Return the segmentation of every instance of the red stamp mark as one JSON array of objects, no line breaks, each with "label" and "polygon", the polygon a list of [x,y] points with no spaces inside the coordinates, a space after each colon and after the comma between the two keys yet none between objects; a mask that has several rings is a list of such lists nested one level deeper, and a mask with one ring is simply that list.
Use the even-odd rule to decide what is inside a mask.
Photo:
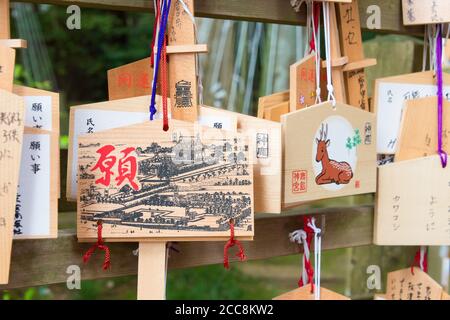
[{"label": "red stamp mark", "polygon": [[305,170],[297,170],[292,172],[292,193],[302,193],[307,192],[307,171]]},{"label": "red stamp mark", "polygon": [[360,180],[356,180],[355,183],[355,188],[360,188]]}]

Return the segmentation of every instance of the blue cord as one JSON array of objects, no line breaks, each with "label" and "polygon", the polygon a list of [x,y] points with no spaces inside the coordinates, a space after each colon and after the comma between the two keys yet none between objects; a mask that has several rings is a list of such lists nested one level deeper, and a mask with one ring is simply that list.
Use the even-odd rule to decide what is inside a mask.
[{"label": "blue cord", "polygon": [[170,12],[171,0],[164,0],[163,8],[162,9],[161,16],[160,29],[158,37],[157,52],[156,60],[154,66],[154,76],[152,84],[152,89],[150,109],[150,120],[153,120],[156,113],[157,112],[155,100],[156,98],[156,91],[158,76],[158,72],[161,55],[167,24],[169,12]]}]

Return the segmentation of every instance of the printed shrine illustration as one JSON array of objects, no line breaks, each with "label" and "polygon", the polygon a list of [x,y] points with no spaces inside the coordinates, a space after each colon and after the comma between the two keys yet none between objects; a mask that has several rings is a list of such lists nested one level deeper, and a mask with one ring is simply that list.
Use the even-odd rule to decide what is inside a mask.
[{"label": "printed shrine illustration", "polygon": [[104,131],[79,137],[79,168],[78,232],[79,238],[96,238],[96,222],[101,219],[104,225],[103,234],[105,238],[138,238],[221,237],[226,238],[229,234],[229,222],[233,218],[237,236],[251,238],[253,234],[253,170],[249,157],[249,147],[246,137],[238,134],[221,130],[203,127],[180,121],[172,120],[170,129],[166,132],[161,130],[161,119],[141,124]]},{"label": "printed shrine illustration", "polygon": [[284,193],[284,207],[292,206],[302,202],[342,196],[375,192],[376,186],[376,138],[375,114],[338,102],[333,109],[331,101],[320,104],[296,111],[282,116],[282,123],[284,130]]}]

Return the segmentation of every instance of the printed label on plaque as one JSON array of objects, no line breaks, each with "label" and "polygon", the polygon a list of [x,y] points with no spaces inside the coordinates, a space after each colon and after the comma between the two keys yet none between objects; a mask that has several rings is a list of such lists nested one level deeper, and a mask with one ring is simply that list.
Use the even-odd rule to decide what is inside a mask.
[{"label": "printed label on plaque", "polygon": [[52,96],[24,96],[26,116],[25,122],[25,126],[33,128],[45,130],[50,131],[52,130]]},{"label": "printed label on plaque", "polygon": [[22,157],[20,167],[20,176],[16,204],[14,230],[14,235],[19,238],[25,236],[46,236],[50,235],[50,221],[51,217],[50,198],[50,175],[51,171],[50,146],[50,134],[24,134],[22,149]]}]

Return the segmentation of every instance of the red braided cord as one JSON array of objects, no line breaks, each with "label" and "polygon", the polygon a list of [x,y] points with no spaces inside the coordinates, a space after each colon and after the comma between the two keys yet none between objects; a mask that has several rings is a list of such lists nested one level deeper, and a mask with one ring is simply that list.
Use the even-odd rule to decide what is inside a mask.
[{"label": "red braided cord", "polygon": [[167,42],[167,38],[165,37],[162,49],[161,64],[161,89],[162,93],[163,115],[163,130],[166,131],[169,129],[168,112],[168,90],[167,79],[168,75],[167,64],[167,55],[166,50]]},{"label": "red braided cord", "polygon": [[[303,279],[301,274],[300,279],[298,282],[298,286],[301,287],[306,286],[304,285],[310,284],[311,286],[311,293],[314,293],[314,280],[313,282],[314,274],[314,268],[312,267],[310,259],[307,259],[305,255],[303,257],[303,261],[308,277],[308,283],[303,283]],[[303,223],[304,225],[303,230],[306,232],[307,236],[306,242],[309,249],[311,248],[311,245],[314,234],[314,230],[309,226],[310,221],[311,223],[311,218],[306,216],[304,217],[303,218]]]},{"label": "red braided cord", "polygon": [[[419,248],[415,255],[414,260],[411,266],[411,272],[413,276],[414,274],[414,267],[417,266],[420,268],[420,261],[421,249],[419,246]],[[424,255],[423,270],[426,274],[428,271],[428,250],[427,249]]]},{"label": "red braided cord", "polygon": [[102,230],[103,228],[101,220],[97,221],[97,243],[92,246],[87,251],[83,256],[83,263],[87,263],[94,252],[98,249],[102,251],[105,251],[105,256],[103,264],[103,270],[107,270],[110,266],[111,265],[110,250],[108,246],[104,244],[102,236]]},{"label": "red braided cord", "polygon": [[154,50],[156,39],[156,34],[159,22],[160,16],[160,9],[159,11],[160,5],[160,1],[158,0],[156,2],[155,15],[155,19],[153,27],[153,33],[151,45],[151,66],[153,69],[154,65]]},{"label": "red braided cord", "polygon": [[242,244],[237,240],[234,237],[234,223],[230,221],[230,238],[227,242],[224,247],[224,267],[229,270],[229,263],[228,252],[230,248],[236,245],[239,249],[239,252],[235,255],[241,260],[239,261],[244,261],[246,258]]},{"label": "red braided cord", "polygon": [[[313,30],[310,32],[314,33],[318,30],[319,26],[318,19],[319,21],[320,9],[320,3],[316,2],[313,5],[314,17],[313,26]],[[314,38],[314,34],[312,34],[310,38],[310,42],[309,44],[310,48],[309,53],[311,53],[316,50],[316,46]],[[316,45],[320,46],[320,43]]]}]

